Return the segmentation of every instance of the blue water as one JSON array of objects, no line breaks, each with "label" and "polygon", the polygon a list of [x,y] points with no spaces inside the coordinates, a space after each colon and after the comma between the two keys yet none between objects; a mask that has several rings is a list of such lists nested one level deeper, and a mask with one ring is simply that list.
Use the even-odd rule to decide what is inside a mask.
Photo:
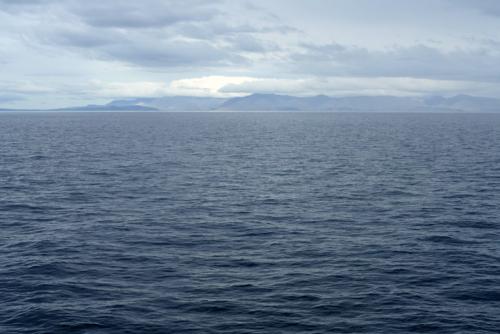
[{"label": "blue water", "polygon": [[447,333],[498,333],[500,329],[500,115],[433,114],[210,113],[2,113],[0,117],[0,333]]}]

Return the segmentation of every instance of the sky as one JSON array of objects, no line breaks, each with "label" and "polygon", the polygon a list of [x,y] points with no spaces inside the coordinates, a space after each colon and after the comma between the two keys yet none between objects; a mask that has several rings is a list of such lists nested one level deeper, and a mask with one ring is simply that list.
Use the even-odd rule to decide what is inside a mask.
[{"label": "sky", "polygon": [[204,0],[0,0],[0,108],[50,108],[105,103],[115,99],[180,95],[225,97],[242,96],[254,93],[271,93],[304,96],[323,94],[332,96],[377,95],[409,96],[469,94],[479,96],[500,97],[500,0],[486,0]]}]

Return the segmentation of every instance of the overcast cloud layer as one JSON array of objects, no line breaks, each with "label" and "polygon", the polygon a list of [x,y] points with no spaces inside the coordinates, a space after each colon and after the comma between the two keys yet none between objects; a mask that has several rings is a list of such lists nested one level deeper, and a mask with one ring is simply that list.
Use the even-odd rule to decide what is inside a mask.
[{"label": "overcast cloud layer", "polygon": [[217,96],[236,96],[259,92],[299,95],[450,95],[462,93],[483,96],[500,96],[500,1],[490,0],[308,0],[204,1],[200,0],[0,0],[0,107],[54,107],[105,102],[113,98],[176,95]]}]

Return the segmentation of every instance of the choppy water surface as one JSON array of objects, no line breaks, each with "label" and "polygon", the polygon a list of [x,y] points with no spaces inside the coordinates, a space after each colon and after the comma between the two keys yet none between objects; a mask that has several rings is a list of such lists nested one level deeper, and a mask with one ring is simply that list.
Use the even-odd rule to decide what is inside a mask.
[{"label": "choppy water surface", "polygon": [[0,115],[0,333],[399,333],[414,332],[455,333],[496,333],[500,325],[500,115],[238,113],[63,113],[19,114],[5,113]]}]

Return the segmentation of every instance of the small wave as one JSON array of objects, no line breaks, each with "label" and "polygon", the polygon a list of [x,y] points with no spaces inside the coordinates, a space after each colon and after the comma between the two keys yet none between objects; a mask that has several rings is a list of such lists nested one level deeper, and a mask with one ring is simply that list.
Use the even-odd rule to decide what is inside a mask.
[{"label": "small wave", "polygon": [[460,239],[448,236],[435,235],[435,236],[426,237],[421,240],[434,243],[438,243],[451,245],[470,244],[475,244],[479,242],[473,241]]},{"label": "small wave", "polygon": [[470,291],[455,292],[447,295],[448,297],[454,299],[464,301],[473,301],[496,302],[500,302],[500,291],[496,290],[468,290]]},{"label": "small wave", "polygon": [[49,159],[49,157],[45,155],[40,155],[39,154],[35,155],[29,156],[29,159],[32,160],[44,160]]},{"label": "small wave", "polygon": [[41,206],[26,204],[5,204],[1,206],[0,207],[0,211],[12,212],[13,211],[22,211],[20,212],[26,211],[32,213],[46,213],[52,210],[56,210],[60,209],[58,207],[48,206]]}]

